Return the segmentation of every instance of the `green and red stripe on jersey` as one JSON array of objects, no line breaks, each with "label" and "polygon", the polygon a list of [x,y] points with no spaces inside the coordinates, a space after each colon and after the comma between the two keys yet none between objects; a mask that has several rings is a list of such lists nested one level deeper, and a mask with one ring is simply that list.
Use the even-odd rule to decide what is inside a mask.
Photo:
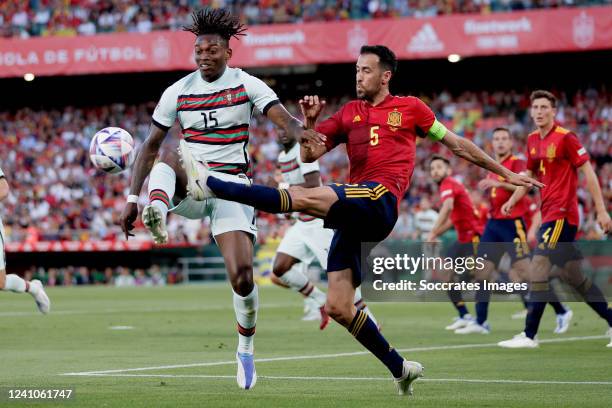
[{"label": "green and red stripe on jersey", "polygon": [[251,163],[246,164],[242,163],[228,163],[209,161],[207,164],[211,170],[229,174],[246,174],[250,179],[252,176],[252,172]]},{"label": "green and red stripe on jersey", "polygon": [[298,215],[298,220],[302,221],[303,222],[308,222],[316,219],[316,217],[310,215],[305,213],[300,212]]},{"label": "green and red stripe on jersey", "polygon": [[167,207],[170,207],[170,200],[168,194],[164,191],[160,189],[153,189],[149,194],[149,202],[152,202],[156,200],[162,201]]},{"label": "green and red stripe on jersey", "polygon": [[212,128],[203,130],[199,129],[189,128],[183,130],[182,134],[186,141],[190,143],[194,143],[220,145],[247,142],[249,138],[249,124],[242,124],[225,128]]},{"label": "green and red stripe on jersey", "polygon": [[299,168],[299,165],[297,159],[295,159],[285,162],[279,162],[281,173],[286,173],[295,170]]},{"label": "green and red stripe on jersey", "polygon": [[241,85],[235,88],[227,89],[217,92],[209,94],[197,94],[179,95],[177,102],[177,111],[192,111],[216,109],[240,105],[248,102],[249,100],[245,87]]}]

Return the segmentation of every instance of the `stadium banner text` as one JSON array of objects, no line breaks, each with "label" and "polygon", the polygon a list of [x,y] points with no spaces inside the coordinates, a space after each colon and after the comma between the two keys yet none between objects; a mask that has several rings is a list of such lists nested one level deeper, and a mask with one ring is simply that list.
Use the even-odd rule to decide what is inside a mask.
[{"label": "stadium banner text", "polygon": [[[579,289],[594,282],[608,297],[612,295],[612,241],[580,241],[576,243],[557,242],[554,247],[537,252],[525,243],[502,242],[486,243],[430,243],[411,241],[397,241],[389,240],[377,245],[369,243],[362,244],[361,274],[363,296],[367,301],[414,302],[449,302],[449,291],[462,291],[465,300],[474,301],[486,290],[494,295],[491,301],[516,301],[516,295],[531,293],[541,297],[540,301],[553,301],[550,289],[563,301],[583,301],[586,295],[588,301],[599,301],[595,299],[588,299],[589,293],[582,295]],[[541,255],[554,266],[550,272],[548,284],[531,284],[532,272],[537,266],[533,260],[536,253]],[[509,252],[517,253],[517,259],[522,259],[522,263],[512,263]],[[557,265],[570,265],[574,267],[561,267]]]},{"label": "stadium banner text", "polygon": [[[552,52],[563,52],[612,49],[612,6],[600,7],[529,11],[483,15],[460,15],[421,19],[399,19],[322,23],[266,25],[249,27],[248,35],[238,41],[232,40],[233,56],[230,65],[238,67],[250,67],[353,62],[363,44],[384,44],[393,49],[399,59],[423,59],[446,58],[453,53],[462,57]],[[193,51],[193,35],[185,32],[158,31],[146,34],[122,33],[72,37],[47,37],[27,39],[0,39],[0,77],[13,77],[31,73],[42,76],[186,70],[194,70]]]}]

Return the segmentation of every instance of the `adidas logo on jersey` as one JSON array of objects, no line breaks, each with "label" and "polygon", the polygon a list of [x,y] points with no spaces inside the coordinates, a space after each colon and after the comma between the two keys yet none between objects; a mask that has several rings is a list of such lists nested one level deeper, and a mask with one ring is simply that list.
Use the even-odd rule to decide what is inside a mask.
[{"label": "adidas logo on jersey", "polygon": [[444,45],[439,39],[436,32],[431,24],[427,23],[411,38],[407,48],[409,52],[436,52],[444,50]]},{"label": "adidas logo on jersey", "polygon": [[353,123],[360,122],[361,120],[361,119],[360,115],[355,115],[355,117],[353,119]]}]

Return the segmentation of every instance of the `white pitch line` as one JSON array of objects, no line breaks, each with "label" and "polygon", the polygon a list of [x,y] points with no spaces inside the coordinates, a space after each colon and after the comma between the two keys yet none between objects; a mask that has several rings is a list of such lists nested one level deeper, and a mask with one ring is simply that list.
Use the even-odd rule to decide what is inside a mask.
[{"label": "white pitch line", "polygon": [[[185,368],[219,366],[236,364],[235,360],[229,361],[208,362],[196,363],[159,366],[97,371],[65,373],[60,375],[71,376],[85,376],[103,374],[110,374],[145,371]],[[369,355],[370,351],[361,351],[357,352],[312,355],[290,356],[276,357],[255,359],[256,363],[284,361],[288,361],[335,358],[352,356]],[[443,350],[456,349],[462,349],[496,347],[498,343],[478,343],[474,344],[448,345],[437,346],[408,348],[398,349],[399,352],[419,352]],[[608,338],[605,334],[598,336],[587,336],[540,340],[540,343],[555,343],[575,341],[594,340]]]},{"label": "white pitch line", "polygon": [[[566,385],[612,385],[612,381],[577,381],[523,380],[489,379],[439,378],[420,378],[419,381],[434,382],[451,382],[474,383],[489,383],[512,384],[530,384],[539,385],[543,384]],[[259,375],[258,379],[281,380],[327,381],[390,381],[390,377],[362,377],[306,376],[273,376]],[[109,374],[93,373],[88,376],[101,377],[119,377],[142,378],[191,378],[214,379],[235,379],[235,375],[208,375],[154,374]]]},{"label": "white pitch line", "polygon": [[[234,310],[233,306],[210,306],[206,307],[192,307],[182,308],[170,307],[166,308],[128,309],[118,309],[112,308],[106,309],[84,310],[65,310],[51,311],[49,316],[58,315],[81,315],[98,314],[121,313],[123,314],[130,313],[175,312],[188,312],[230,310]],[[41,312],[31,311],[33,312],[17,311],[6,311],[4,312],[0,312],[0,318],[5,317],[39,316]],[[280,308],[294,306],[296,304],[287,302],[288,303],[277,303],[260,305],[260,308]]]}]

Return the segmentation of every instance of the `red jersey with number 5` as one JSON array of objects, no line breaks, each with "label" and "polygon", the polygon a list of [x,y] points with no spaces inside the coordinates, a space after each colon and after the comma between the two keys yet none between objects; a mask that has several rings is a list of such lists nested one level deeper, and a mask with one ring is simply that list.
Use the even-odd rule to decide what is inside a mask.
[{"label": "red jersey with number 5", "polygon": [[541,191],[541,201],[542,223],[567,218],[569,224],[577,226],[579,222],[577,191],[578,180],[577,169],[589,160],[589,155],[574,133],[560,126],[554,126],[548,134],[542,138],[537,130],[528,136],[527,151],[527,167],[545,186]]},{"label": "red jersey with number 5", "polygon": [[[490,201],[490,215],[492,219],[516,219],[524,216],[527,211],[527,204],[524,198],[517,203],[509,216],[504,215],[501,210],[504,203],[509,199],[513,192],[501,187],[491,188],[489,195]],[[513,155],[511,155],[501,162],[502,165],[517,174],[523,172],[526,166],[524,161]],[[505,181],[505,178],[489,171],[487,178],[500,181]]]},{"label": "red jersey with number 5", "polygon": [[383,184],[397,198],[398,206],[408,187],[414,168],[417,136],[425,137],[435,121],[435,116],[429,107],[419,99],[411,96],[403,97],[388,95],[382,102],[375,106],[360,100],[350,101],[331,117],[317,125],[316,130],[327,136],[326,145],[328,151],[341,143],[346,143],[350,167],[349,183],[373,181]]}]

